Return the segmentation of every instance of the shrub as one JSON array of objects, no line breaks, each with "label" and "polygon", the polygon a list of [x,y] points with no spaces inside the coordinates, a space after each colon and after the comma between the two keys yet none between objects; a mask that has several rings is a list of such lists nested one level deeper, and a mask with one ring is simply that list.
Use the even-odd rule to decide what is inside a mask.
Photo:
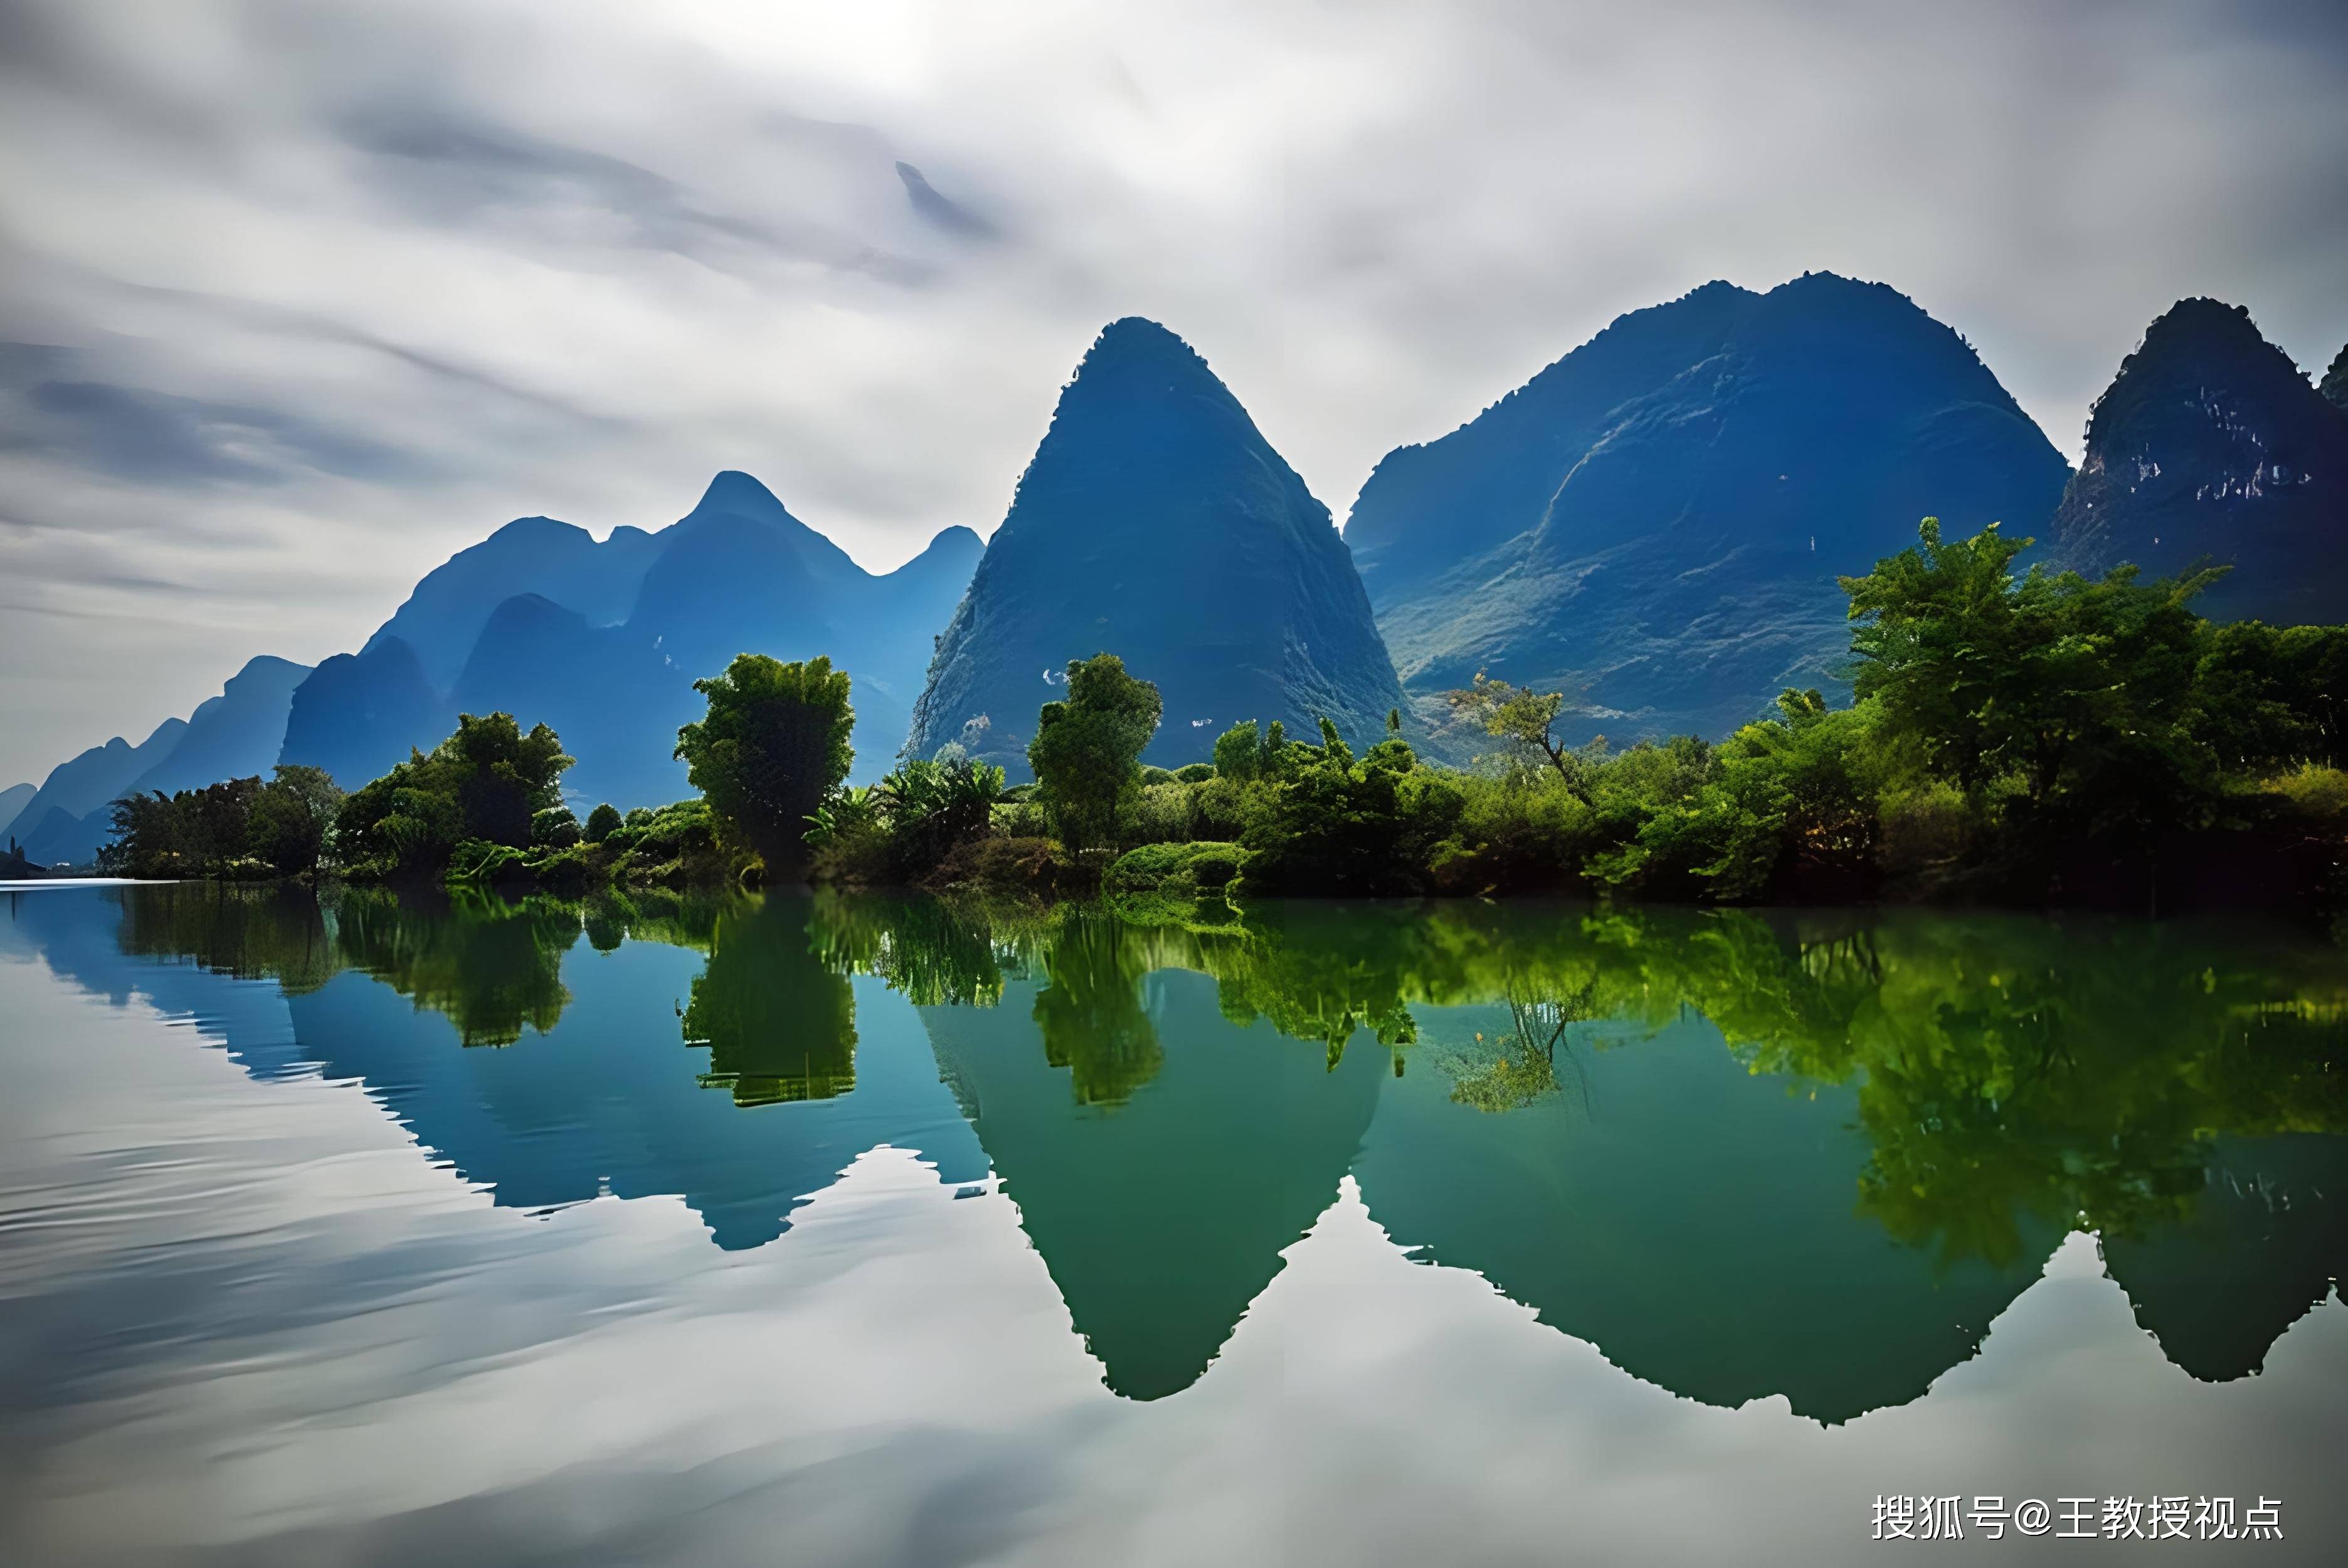
[{"label": "shrub", "polygon": [[1886,875],[1895,880],[1910,879],[1941,871],[1964,858],[1973,843],[1979,824],[1975,814],[1957,784],[1944,779],[1885,794],[1878,802],[1879,863]]},{"label": "shrub", "polygon": [[530,867],[541,889],[563,897],[578,897],[594,890],[611,885],[615,862],[598,847],[582,841],[541,856]]},{"label": "shrub", "polygon": [[1192,785],[1203,784],[1217,776],[1217,770],[1212,763],[1194,763],[1174,770],[1173,778],[1181,783]]},{"label": "shrub", "polygon": [[2306,763],[2269,783],[2270,790],[2288,800],[2294,815],[2310,822],[2337,826],[2348,821],[2348,771],[2318,763]]},{"label": "shrub", "polygon": [[999,834],[958,844],[930,875],[929,884],[940,887],[958,886],[1046,893],[1073,890],[1084,881],[1054,841],[1041,836],[1013,837]]},{"label": "shrub", "polygon": [[908,761],[873,787],[871,792],[885,834],[889,872],[900,879],[914,879],[934,869],[957,844],[985,835],[991,830],[993,810],[1004,789],[1004,769],[991,764],[965,759],[943,762]]},{"label": "shrub", "polygon": [[1196,818],[1192,788],[1172,780],[1169,774],[1167,781],[1144,786],[1119,822],[1119,840],[1127,844],[1189,841],[1194,835]]},{"label": "shrub", "polygon": [[576,816],[566,807],[558,805],[539,810],[532,815],[530,841],[532,847],[561,849],[580,842],[583,835]]},{"label": "shrub", "polygon": [[1281,776],[1241,841],[1251,852],[1243,881],[1248,892],[1354,895],[1404,894],[1422,890],[1436,847],[1455,830],[1465,802],[1457,786],[1435,769],[1418,769],[1411,746],[1397,738],[1381,741],[1357,760],[1328,719],[1323,718],[1320,748],[1286,747],[1274,764]]},{"label": "shrub", "polygon": [[1013,796],[1006,791],[1006,798],[997,804],[991,814],[991,830],[994,836],[1020,839],[1040,839],[1048,836],[1048,827],[1043,809],[1030,795]]},{"label": "shrub", "polygon": [[1574,875],[1588,851],[1592,812],[1556,771],[1511,766],[1498,772],[1457,775],[1454,781],[1463,799],[1457,833],[1431,859],[1430,869],[1441,891],[1458,892],[1553,887]]},{"label": "shrub", "polygon": [[1223,894],[1246,861],[1246,851],[1235,843],[1203,841],[1185,843],[1150,843],[1129,851],[1111,864],[1102,877],[1101,891],[1124,918],[1151,923],[1190,923],[1203,917],[1215,923],[1231,917]]}]

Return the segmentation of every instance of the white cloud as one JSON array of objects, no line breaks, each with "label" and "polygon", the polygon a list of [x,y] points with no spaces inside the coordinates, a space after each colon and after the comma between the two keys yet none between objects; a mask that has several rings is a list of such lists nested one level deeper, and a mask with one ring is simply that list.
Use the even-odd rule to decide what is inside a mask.
[{"label": "white cloud", "polygon": [[[1818,267],[1890,281],[1967,335],[2059,445],[2075,449],[2087,403],[2155,313],[2193,292],[2240,302],[2303,364],[2327,361],[2348,322],[2348,46],[2323,7],[1993,4],[1968,6],[1285,4],[742,4],[403,5],[15,0],[0,22],[0,338],[71,349],[82,400],[0,403],[0,564],[12,610],[0,623],[1,776],[35,776],[67,752],[184,710],[254,651],[313,659],[355,645],[423,570],[510,516],[544,511],[598,530],[675,517],[718,466],[746,467],[870,565],[893,564],[946,524],[992,528],[1076,356],[1106,319],[1150,314],[1200,346],[1323,499],[1340,511],[1382,452],[1453,426],[1618,315],[1720,275],[1756,287]],[[86,427],[128,407],[170,438],[142,464]],[[972,223],[922,211],[894,166],[902,160]]]}]

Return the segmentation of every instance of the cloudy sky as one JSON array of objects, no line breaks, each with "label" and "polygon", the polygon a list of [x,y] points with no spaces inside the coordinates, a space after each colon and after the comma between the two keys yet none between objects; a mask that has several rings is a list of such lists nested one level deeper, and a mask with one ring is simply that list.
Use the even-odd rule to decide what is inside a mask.
[{"label": "cloudy sky", "polygon": [[719,467],[747,468],[870,567],[894,565],[946,524],[994,527],[1065,377],[1103,321],[1138,312],[1188,336],[1339,515],[1382,452],[1454,427],[1617,315],[1719,276],[1762,288],[1812,268],[1889,281],[1966,335],[2058,445],[2075,455],[2086,406],[2155,314],[2188,293],[2239,302],[2303,366],[2321,368],[2348,335],[2348,6],[2114,0],[1656,5],[1527,0],[1194,0],[1178,6],[1016,0],[0,0],[0,785],[191,707],[254,652],[313,660],[356,646],[425,570],[511,516],[544,511],[594,530],[673,521]]}]

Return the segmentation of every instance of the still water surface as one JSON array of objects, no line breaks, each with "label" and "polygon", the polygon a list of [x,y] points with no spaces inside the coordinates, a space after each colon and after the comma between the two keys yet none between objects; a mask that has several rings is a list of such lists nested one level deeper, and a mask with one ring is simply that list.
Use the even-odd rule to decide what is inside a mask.
[{"label": "still water surface", "polygon": [[[1617,912],[1533,904],[1274,905],[1213,925],[827,894],[510,906],[178,885],[0,893],[0,1532],[10,1563],[1372,1563],[1869,1560],[1878,1496],[2279,1498],[2284,1539],[2164,1544],[2168,1555],[2338,1562],[2348,1531],[2339,1480],[2348,1404],[2348,952],[2282,927],[1917,914]],[[2133,1556],[2140,1543],[1972,1535],[1949,1550],[1997,1560]]]}]

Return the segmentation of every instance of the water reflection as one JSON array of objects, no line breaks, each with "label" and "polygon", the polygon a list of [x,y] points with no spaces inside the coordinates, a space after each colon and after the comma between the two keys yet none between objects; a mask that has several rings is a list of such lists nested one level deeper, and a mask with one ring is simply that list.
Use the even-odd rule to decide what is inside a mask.
[{"label": "water reflection", "polygon": [[[2340,1278],[2348,1244],[2348,969],[2340,950],[2279,929],[1894,913],[1784,916],[1509,905],[1265,905],[1242,917],[1142,924],[1094,906],[991,906],[839,894],[452,903],[189,885],[14,898],[11,928],[58,973],[110,997],[138,990],[202,1017],[256,1077],[304,1069],[359,1082],[431,1150],[504,1204],[542,1210],[599,1195],[682,1194],[724,1249],[761,1245],[859,1153],[881,1143],[917,1150],[955,1185],[997,1177],[1112,1389],[1150,1399],[1194,1384],[1350,1172],[1372,1219],[1422,1260],[1468,1270],[1643,1379],[1716,1406],[1773,1395],[1827,1422],[1911,1399],[1962,1360],[2073,1230],[2099,1234],[2109,1270],[2172,1362],[2199,1378],[2239,1378]],[[267,981],[282,1014],[191,996],[211,976]]]}]

